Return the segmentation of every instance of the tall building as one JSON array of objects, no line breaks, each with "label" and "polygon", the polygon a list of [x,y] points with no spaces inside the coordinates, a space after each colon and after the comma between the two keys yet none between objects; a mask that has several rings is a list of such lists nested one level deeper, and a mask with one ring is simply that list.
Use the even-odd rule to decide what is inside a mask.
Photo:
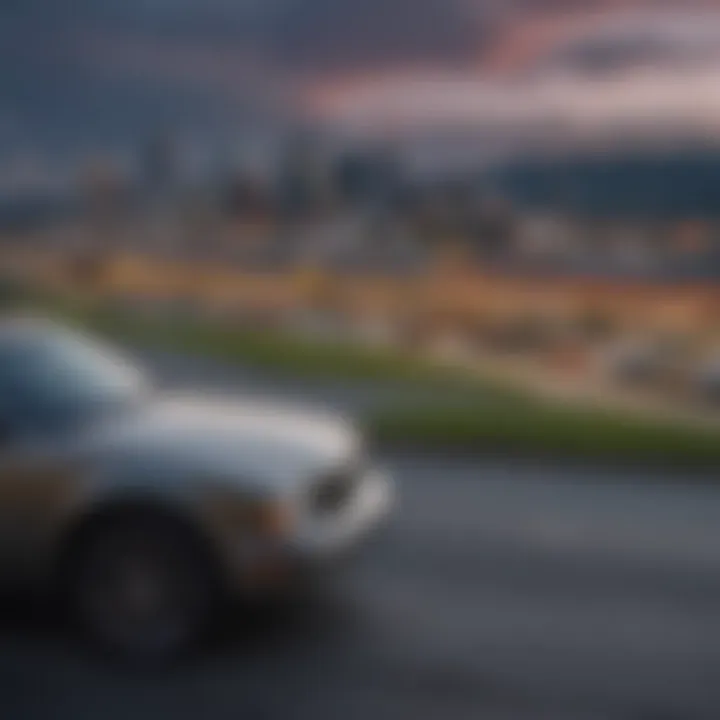
[{"label": "tall building", "polygon": [[142,164],[143,184],[149,199],[158,202],[171,201],[178,184],[179,176],[179,149],[175,139],[170,133],[161,133],[152,138],[145,147],[141,160]]},{"label": "tall building", "polygon": [[315,138],[309,133],[301,132],[292,136],[287,143],[280,169],[279,184],[279,202],[281,214],[284,220],[292,222],[306,219],[314,214],[322,200],[325,182],[321,150]]},{"label": "tall building", "polygon": [[121,240],[122,224],[128,212],[129,186],[126,178],[119,167],[110,158],[99,157],[91,159],[83,168],[80,179],[86,227],[90,234],[89,240],[95,249],[103,250],[114,249]]},{"label": "tall building", "polygon": [[338,158],[333,169],[333,180],[339,195],[344,201],[357,206],[374,207],[391,205],[395,197],[399,195],[402,185],[401,171],[397,159],[391,149],[382,147],[375,147],[364,149],[356,149],[345,153]]}]

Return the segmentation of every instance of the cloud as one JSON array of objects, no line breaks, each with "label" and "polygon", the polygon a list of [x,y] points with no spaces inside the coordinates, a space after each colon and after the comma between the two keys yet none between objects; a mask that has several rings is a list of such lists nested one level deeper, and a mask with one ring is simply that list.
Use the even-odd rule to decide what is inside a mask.
[{"label": "cloud", "polygon": [[716,3],[684,5],[679,2],[660,5],[639,0],[616,3],[589,0],[585,6],[575,6],[569,11],[548,11],[552,3],[538,3],[546,10],[529,12],[527,8],[515,13],[512,23],[508,23],[485,58],[488,65],[513,72],[560,70],[577,73],[617,72],[643,66],[701,65],[720,56],[720,9]]},{"label": "cloud", "polygon": [[626,132],[631,128],[685,130],[689,132],[720,133],[720,89],[717,80],[720,69],[720,11],[711,9],[691,11],[626,8],[607,10],[603,3],[590,4],[589,9],[528,14],[524,7],[474,66],[444,71],[410,66],[401,71],[336,79],[331,83],[318,83],[305,98],[310,110],[343,126],[382,132],[390,129],[475,127],[479,132],[489,127],[511,134],[516,129],[541,128],[545,134]]},{"label": "cloud", "polygon": [[177,122],[214,132],[218,127],[239,127],[239,120],[250,116],[281,119],[296,110],[345,124],[406,127],[450,124],[595,127],[630,122],[715,123],[717,90],[709,72],[720,65],[720,15],[709,11],[631,9],[642,1],[618,3],[607,0],[374,0],[76,0],[70,5],[52,0],[4,0],[0,28],[0,103],[13,115],[24,134],[48,138],[48,144],[64,145],[70,136],[95,141],[138,137],[146,129]]},{"label": "cloud", "polygon": [[227,127],[247,113],[283,116],[293,102],[296,84],[321,74],[342,74],[356,69],[381,68],[417,62],[444,65],[460,64],[473,54],[483,35],[474,3],[463,0],[165,0],[76,0],[70,5],[50,0],[5,0],[0,26],[0,103],[21,118],[26,133],[62,146],[70,134],[97,142],[105,137],[138,136],[144,123],[150,128],[172,121],[202,124],[202,117],[218,118],[224,114]]},{"label": "cloud", "polygon": [[381,82],[351,87],[330,97],[321,95],[317,106],[319,114],[341,126],[379,131],[418,128],[474,128],[479,131],[490,128],[510,135],[514,130],[540,128],[549,133],[610,131],[614,128],[647,127],[720,131],[720,91],[715,70],[671,73],[649,70],[596,81],[581,77],[549,77],[528,82],[504,82],[477,74],[394,77]]},{"label": "cloud", "polygon": [[547,71],[554,68],[577,72],[617,72],[643,66],[676,68],[680,67],[701,66],[720,61],[720,14],[719,10],[665,9],[661,10],[632,10],[613,13],[562,40],[545,55],[536,59],[536,69]]},{"label": "cloud", "polygon": [[427,62],[456,62],[475,52],[482,39],[481,18],[485,15],[477,10],[489,2],[485,0],[309,0],[126,0],[78,0],[61,11],[56,0],[9,0],[15,7],[5,18],[28,35],[40,26],[61,31],[71,29],[135,38],[142,37],[164,44],[174,41],[178,46],[211,46],[227,43],[244,50],[252,49],[289,71],[300,68],[324,69],[354,67],[421,59]]},{"label": "cloud", "polygon": [[469,12],[466,5],[455,0],[396,0],[297,0],[286,3],[282,13],[278,13],[267,35],[270,55],[289,66],[304,66],[320,70],[343,68],[365,68],[417,61],[428,63],[461,63],[474,55],[485,38],[482,26],[474,14]]}]

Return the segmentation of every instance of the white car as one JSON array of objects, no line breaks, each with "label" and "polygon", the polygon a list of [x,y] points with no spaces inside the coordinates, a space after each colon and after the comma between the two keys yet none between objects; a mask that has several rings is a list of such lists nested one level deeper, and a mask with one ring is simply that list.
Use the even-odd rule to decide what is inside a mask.
[{"label": "white car", "polygon": [[372,536],[392,509],[391,479],[368,463],[359,433],[345,420],[316,412],[294,410],[272,404],[161,394],[135,367],[104,346],[77,333],[43,321],[13,319],[0,323],[0,557],[7,578],[29,580],[58,591],[72,619],[95,640],[122,652],[164,654],[180,651],[196,641],[216,617],[223,600],[236,593],[281,593],[303,570],[319,568]]}]

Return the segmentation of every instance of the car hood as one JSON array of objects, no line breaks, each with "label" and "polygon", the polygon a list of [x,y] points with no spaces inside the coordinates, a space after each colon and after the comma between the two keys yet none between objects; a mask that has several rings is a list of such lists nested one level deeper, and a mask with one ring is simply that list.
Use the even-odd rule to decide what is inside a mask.
[{"label": "car hood", "polygon": [[136,473],[146,473],[153,482],[165,477],[176,483],[183,478],[202,479],[229,479],[233,482],[263,488],[284,487],[313,479],[317,474],[351,461],[360,451],[360,437],[351,424],[343,418],[320,411],[252,400],[228,401],[190,395],[161,398],[124,417],[107,422],[85,434],[81,442],[86,450],[116,463],[133,466]]}]

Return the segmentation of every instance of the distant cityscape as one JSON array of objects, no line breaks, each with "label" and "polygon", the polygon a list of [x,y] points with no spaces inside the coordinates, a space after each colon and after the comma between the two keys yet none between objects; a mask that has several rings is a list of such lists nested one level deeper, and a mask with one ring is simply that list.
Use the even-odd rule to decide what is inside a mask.
[{"label": "distant cityscape", "polygon": [[170,138],[160,138],[141,148],[131,169],[107,158],[92,158],[65,187],[13,193],[0,199],[0,231],[4,243],[41,243],[102,252],[139,249],[161,255],[206,257],[242,265],[283,266],[310,261],[348,270],[370,267],[395,272],[419,269],[444,252],[462,253],[465,261],[512,271],[675,280],[690,278],[711,280],[720,275],[720,149],[691,147],[647,153],[593,153],[565,158],[537,156],[460,173],[420,174],[401,151],[391,145],[333,147],[308,134],[290,137],[273,162],[261,166],[230,159],[202,175],[192,176],[184,165],[183,149]]},{"label": "distant cityscape", "polygon": [[187,172],[182,145],[165,136],[141,146],[133,164],[98,157],[86,163],[69,184],[52,193],[17,193],[6,200],[0,214],[0,249],[6,270],[16,254],[30,258],[19,263],[36,285],[57,283],[59,290],[112,301],[131,311],[211,318],[237,329],[247,326],[432,354],[564,393],[577,392],[604,402],[609,398],[662,412],[682,407],[702,414],[720,395],[718,313],[720,294],[720,150],[685,149],[642,154],[587,153],[563,160],[530,154],[524,160],[454,172],[419,172],[397,145],[331,145],[320,135],[294,133],[267,164],[229,156],[202,175]]}]

